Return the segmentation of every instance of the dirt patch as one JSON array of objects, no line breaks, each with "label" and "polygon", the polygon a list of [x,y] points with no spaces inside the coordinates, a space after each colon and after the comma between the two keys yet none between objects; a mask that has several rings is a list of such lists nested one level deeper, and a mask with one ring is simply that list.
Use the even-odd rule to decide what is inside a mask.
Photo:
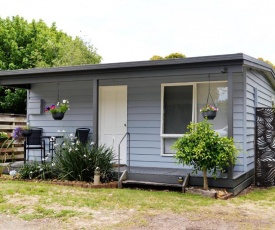
[{"label": "dirt patch", "polygon": [[226,207],[226,212],[221,212],[219,207],[212,207],[211,212],[199,213],[192,213],[184,212],[180,214],[165,213],[150,211],[152,212],[140,215],[137,215],[136,210],[112,211],[95,211],[89,210],[93,213],[91,217],[83,218],[75,217],[65,221],[54,219],[48,219],[48,218],[29,221],[25,221],[9,215],[0,215],[1,221],[0,230],[10,230],[19,229],[26,230],[63,229],[114,229],[159,230],[171,229],[175,230],[179,229],[184,230],[218,230],[261,229],[272,229],[275,223],[269,220],[271,217],[254,216],[252,211],[246,207],[241,208],[242,215],[236,216],[236,212],[235,207],[231,207]]},{"label": "dirt patch", "polygon": [[58,221],[59,220],[47,219],[40,219],[29,221],[25,221],[16,217],[10,215],[6,215],[0,214],[1,221],[0,224],[0,230],[14,230],[18,229],[23,230],[39,230],[54,229],[58,227],[60,229],[66,229],[62,222]]},{"label": "dirt patch", "polygon": [[[64,221],[64,220],[48,218],[38,219],[33,220],[29,221],[25,221],[17,217],[11,216],[13,215],[8,215],[0,214],[0,220],[1,218],[0,226],[0,230],[15,230],[20,229],[20,230],[24,229],[29,230],[38,230],[65,229],[103,229],[113,225],[119,224],[120,222],[127,221],[127,219],[131,218],[131,215],[134,214],[134,211],[130,212],[127,210],[122,211],[106,210],[99,211],[91,210],[84,210],[88,214],[84,217],[73,217]],[[74,208],[74,211],[80,211],[80,209]],[[50,207],[54,209],[57,207]],[[59,209],[60,207],[56,208]]]},{"label": "dirt patch", "polygon": [[135,227],[131,229],[135,229],[146,230],[152,229],[161,230],[171,229],[175,230],[180,229],[180,230],[184,229],[189,230],[198,230],[202,229],[207,230],[230,230],[238,229],[238,226],[233,222],[223,221],[225,220],[220,219],[210,218],[208,219],[203,216],[196,214],[195,216],[188,214],[184,213],[180,215],[172,214],[167,215],[161,214],[151,217],[149,217],[145,218],[148,223],[148,226]]}]

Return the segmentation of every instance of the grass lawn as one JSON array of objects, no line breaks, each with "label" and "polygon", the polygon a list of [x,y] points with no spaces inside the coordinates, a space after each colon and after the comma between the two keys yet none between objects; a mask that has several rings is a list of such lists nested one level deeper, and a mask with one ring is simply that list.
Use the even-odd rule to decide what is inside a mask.
[{"label": "grass lawn", "polygon": [[162,229],[161,226],[173,229],[173,226],[183,226],[182,224],[195,227],[205,227],[200,229],[220,229],[213,226],[227,226],[231,229],[272,229],[275,225],[275,188],[254,188],[249,193],[237,196],[228,200],[217,200],[197,195],[187,194],[183,194],[179,192],[161,191],[155,191],[131,189],[92,189],[54,185],[41,182],[26,182],[10,180],[0,180],[0,207],[1,221],[10,218],[14,219],[14,224],[27,223],[37,223],[36,229],[40,229],[39,226],[44,220],[42,227],[66,229]]}]

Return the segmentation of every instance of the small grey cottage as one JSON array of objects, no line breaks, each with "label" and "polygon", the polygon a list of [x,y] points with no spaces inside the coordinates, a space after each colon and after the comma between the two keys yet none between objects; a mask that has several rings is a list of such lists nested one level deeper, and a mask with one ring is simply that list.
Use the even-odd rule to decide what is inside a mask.
[{"label": "small grey cottage", "polygon": [[[56,135],[57,130],[63,130],[67,133],[74,133],[77,127],[89,127],[91,139],[114,147],[117,153],[120,146],[120,164],[131,166],[129,177],[132,170],[140,168],[143,173],[154,170],[159,172],[157,182],[161,182],[160,178],[165,178],[167,172],[175,170],[184,176],[190,169],[181,165],[176,164],[171,146],[175,140],[183,135],[190,121],[197,122],[203,119],[200,110],[206,103],[209,89],[214,102],[219,109],[217,116],[212,122],[213,128],[223,135],[227,135],[234,138],[242,150],[234,167],[230,167],[227,173],[220,175],[217,180],[210,179],[209,185],[226,188],[236,194],[253,182],[254,169],[255,107],[270,107],[275,87],[274,70],[267,64],[244,54],[234,54],[151,61],[74,66],[52,68],[6,71],[0,71],[0,85],[28,89],[28,101],[27,112],[30,125],[43,128],[44,135]],[[53,120],[51,115],[44,112],[45,106],[56,103],[57,98],[70,100],[70,109],[65,115],[64,120]],[[202,175],[192,173],[189,184],[194,185],[202,185]],[[136,175],[135,180],[146,180],[146,174],[141,176]]]}]

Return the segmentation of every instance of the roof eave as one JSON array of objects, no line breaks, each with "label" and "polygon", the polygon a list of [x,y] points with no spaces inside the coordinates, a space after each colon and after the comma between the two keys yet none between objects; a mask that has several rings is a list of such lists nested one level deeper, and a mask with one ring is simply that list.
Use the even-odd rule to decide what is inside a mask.
[{"label": "roof eave", "polygon": [[119,69],[135,68],[154,67],[159,67],[157,66],[165,67],[165,66],[199,64],[231,61],[243,59],[243,54],[239,53],[240,54],[231,54],[223,55],[207,56],[195,57],[174,59],[170,59],[149,61],[127,62],[116,63],[98,64],[90,65],[70,66],[47,68],[40,68],[26,69],[14,70],[0,71],[0,76],[13,76],[38,74],[59,73],[71,72],[94,71],[110,70]]}]

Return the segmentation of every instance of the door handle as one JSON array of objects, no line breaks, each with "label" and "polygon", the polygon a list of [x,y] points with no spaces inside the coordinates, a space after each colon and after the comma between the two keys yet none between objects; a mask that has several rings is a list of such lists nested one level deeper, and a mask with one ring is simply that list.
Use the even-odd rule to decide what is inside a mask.
[{"label": "door handle", "polygon": [[125,127],[128,127],[126,126],[128,125],[124,124]]}]

